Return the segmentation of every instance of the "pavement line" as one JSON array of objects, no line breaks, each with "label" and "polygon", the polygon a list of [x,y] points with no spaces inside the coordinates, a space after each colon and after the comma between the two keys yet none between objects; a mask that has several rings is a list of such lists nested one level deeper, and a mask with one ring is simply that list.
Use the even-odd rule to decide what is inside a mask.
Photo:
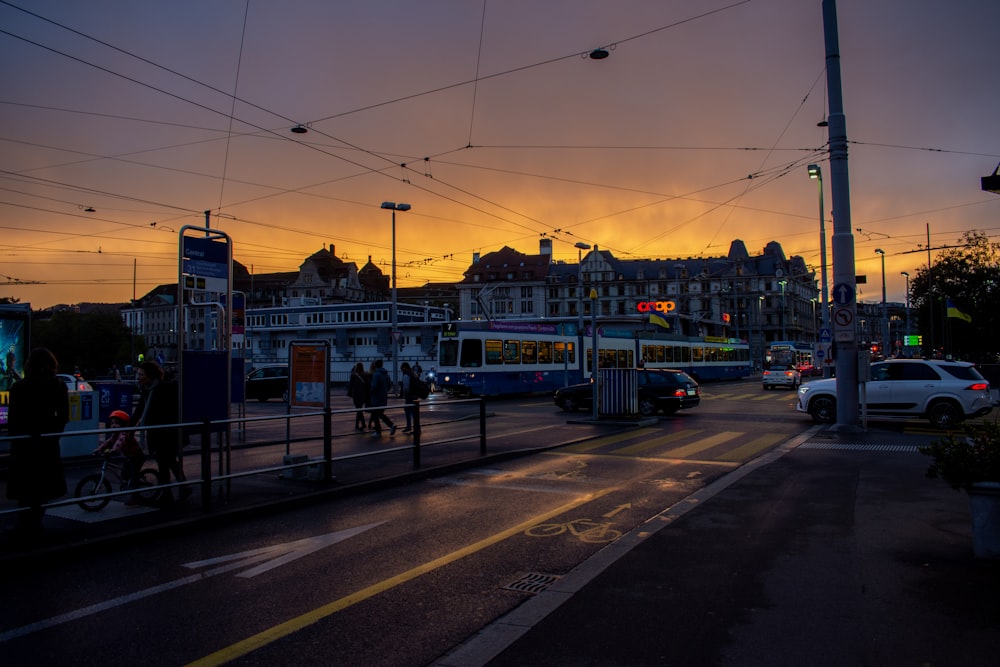
[{"label": "pavement line", "polygon": [[759,452],[768,448],[774,445],[788,436],[781,433],[770,433],[758,437],[745,444],[730,451],[723,455],[716,458],[715,460],[737,462],[748,459]]},{"label": "pavement line", "polygon": [[611,487],[584,496],[472,544],[367,587],[270,628],[190,663],[189,666],[211,666],[225,664],[301,630],[347,608],[486,548],[525,531],[538,524],[597,499],[616,490]]},{"label": "pavement line", "polygon": [[618,434],[599,438],[575,445],[563,448],[561,450],[565,452],[582,453],[587,452],[610,444],[614,444],[621,441],[645,436],[659,431],[661,429],[655,428],[643,428],[635,431],[627,430]]},{"label": "pavement line", "polygon": [[614,450],[613,454],[620,455],[630,455],[639,454],[661,446],[702,432],[702,429],[686,429],[670,434]]},{"label": "pavement line", "polygon": [[669,451],[664,454],[665,457],[680,458],[684,458],[708,449],[743,435],[743,432],[732,432],[724,431],[702,439],[689,444]]}]

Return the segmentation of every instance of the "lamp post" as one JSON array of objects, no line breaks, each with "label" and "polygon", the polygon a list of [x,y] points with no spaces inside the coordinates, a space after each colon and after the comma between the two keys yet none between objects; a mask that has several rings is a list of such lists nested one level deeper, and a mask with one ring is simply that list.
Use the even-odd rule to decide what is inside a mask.
[{"label": "lamp post", "polygon": [[780,280],[779,284],[781,288],[782,299],[781,304],[781,321],[782,341],[787,340],[786,331],[786,304],[785,289],[787,282],[786,280]]},{"label": "lamp post", "polygon": [[904,351],[906,347],[906,339],[905,337],[910,335],[910,306],[909,283],[910,274],[904,270],[900,275],[904,276],[906,281],[905,300],[905,330],[903,344]]},{"label": "lamp post", "polygon": [[[825,332],[830,332],[829,307],[829,298],[827,276],[827,260],[823,186],[822,173],[820,166],[816,164],[809,164],[808,169],[809,178],[817,180],[818,188],[821,262],[821,327]],[[832,368],[829,364],[823,363],[823,377],[832,377]]]},{"label": "lamp post", "polygon": [[391,266],[391,326],[393,369],[393,385],[394,391],[398,388],[399,348],[399,339],[397,307],[397,285],[396,262],[396,211],[407,211],[411,209],[410,205],[406,203],[383,202],[380,208],[392,210],[392,226],[391,241],[392,245]]},{"label": "lamp post", "polygon": [[881,338],[882,340],[881,351],[884,357],[886,351],[886,347],[889,338],[888,333],[888,324],[886,294],[885,265],[885,250],[878,248],[874,251],[881,256],[882,291],[881,314]]},{"label": "lamp post", "polygon": [[583,349],[583,292],[582,269],[582,250],[591,250],[591,245],[583,242],[578,242],[574,245],[578,250],[578,281],[577,285],[578,309],[578,344],[580,352],[579,363],[581,382],[585,376],[585,360],[582,353]]},{"label": "lamp post", "polygon": [[598,342],[597,319],[597,304],[598,294],[596,289],[592,288],[589,294],[592,308],[591,316],[592,336],[592,388],[593,392],[592,397],[592,412],[594,421],[598,421],[599,375],[598,369],[599,359]]}]

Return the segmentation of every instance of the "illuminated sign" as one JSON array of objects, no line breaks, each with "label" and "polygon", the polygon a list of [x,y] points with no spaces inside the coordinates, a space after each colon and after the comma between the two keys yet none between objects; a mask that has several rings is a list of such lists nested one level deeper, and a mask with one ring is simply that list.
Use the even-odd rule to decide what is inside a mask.
[{"label": "illuminated sign", "polygon": [[665,313],[672,312],[676,307],[676,303],[672,301],[649,301],[645,302],[639,302],[637,305],[638,312],[646,313],[649,312],[660,312]]}]

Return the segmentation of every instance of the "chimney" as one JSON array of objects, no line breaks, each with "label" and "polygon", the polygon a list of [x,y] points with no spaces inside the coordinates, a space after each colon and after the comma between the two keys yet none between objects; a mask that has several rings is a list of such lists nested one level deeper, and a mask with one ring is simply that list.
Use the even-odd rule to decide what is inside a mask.
[{"label": "chimney", "polygon": [[478,252],[474,252],[472,256],[472,263],[474,264],[478,264],[480,260],[480,253]]},{"label": "chimney", "polygon": [[331,255],[336,256],[335,249],[335,245],[331,243],[329,247],[329,251]]},{"label": "chimney", "polygon": [[552,240],[548,238],[540,238],[539,254],[551,256],[552,252]]}]

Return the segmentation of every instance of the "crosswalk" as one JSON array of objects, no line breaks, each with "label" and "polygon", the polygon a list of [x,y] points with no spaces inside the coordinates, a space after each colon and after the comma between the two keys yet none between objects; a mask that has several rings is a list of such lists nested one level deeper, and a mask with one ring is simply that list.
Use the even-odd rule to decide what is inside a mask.
[{"label": "crosswalk", "polygon": [[665,429],[653,427],[624,432],[598,438],[563,448],[559,451],[569,454],[586,454],[663,459],[682,459],[694,461],[713,461],[723,463],[740,463],[751,459],[772,448],[789,437],[787,432],[713,431],[705,429],[685,429],[669,432]]}]

